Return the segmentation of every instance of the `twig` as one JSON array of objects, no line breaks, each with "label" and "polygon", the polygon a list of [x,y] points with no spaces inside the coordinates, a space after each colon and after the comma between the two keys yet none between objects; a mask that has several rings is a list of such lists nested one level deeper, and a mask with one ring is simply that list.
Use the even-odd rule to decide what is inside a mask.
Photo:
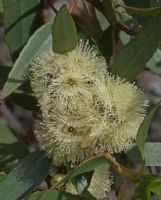
[{"label": "twig", "polygon": [[[118,28],[123,31],[132,36],[136,36],[137,35],[137,31],[136,31],[132,29],[131,29],[124,24],[120,22],[118,22],[117,25]],[[100,1],[98,0],[86,0],[92,5],[98,9],[98,10],[104,14],[104,10],[102,5]]]},{"label": "twig", "polygon": [[72,0],[72,3],[69,9],[69,12],[72,13],[73,9],[77,6],[78,0]]},{"label": "twig", "polygon": [[52,2],[50,1],[52,0],[47,0],[48,4],[52,9],[55,13],[58,13],[58,10],[54,7]]},{"label": "twig", "polygon": [[138,32],[136,30],[132,29],[131,29],[124,24],[120,22],[118,22],[117,25],[118,28],[123,31],[132,36],[136,36]]},{"label": "twig", "polygon": [[144,165],[141,165],[141,167],[139,171],[134,171],[130,170],[127,168],[119,164],[111,155],[112,154],[106,153],[104,155],[108,160],[113,167],[113,169],[123,177],[127,179],[135,180],[139,179],[143,176],[144,170]]},{"label": "twig", "polygon": [[43,24],[46,24],[49,20],[47,7],[47,3],[46,0],[41,0],[42,12],[42,16]]},{"label": "twig", "polygon": [[119,196],[119,200],[124,200],[125,199],[126,189],[126,185],[127,183],[125,178],[123,176],[123,181],[120,189]]}]

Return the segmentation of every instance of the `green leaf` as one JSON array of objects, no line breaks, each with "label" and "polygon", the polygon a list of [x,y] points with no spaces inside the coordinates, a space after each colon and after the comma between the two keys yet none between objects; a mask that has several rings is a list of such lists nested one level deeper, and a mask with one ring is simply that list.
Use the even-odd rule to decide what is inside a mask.
[{"label": "green leaf", "polygon": [[149,0],[150,4],[150,6],[161,6],[161,0]]},{"label": "green leaf", "polygon": [[[141,27],[139,25],[136,19],[130,15],[129,16],[126,12],[124,13],[118,10],[117,12],[116,10],[116,13],[118,21],[120,21],[128,27],[128,28],[132,30],[139,31]],[[119,31],[119,37],[123,45],[125,45],[133,38],[130,35],[123,31]]]},{"label": "green leaf", "polygon": [[161,174],[159,173],[160,174],[156,174],[152,175],[154,174],[145,176],[144,177],[145,180],[150,180],[154,182],[152,186],[150,184],[150,191],[160,197],[161,197]]},{"label": "green leaf", "polygon": [[14,101],[14,102],[20,106],[21,106],[25,109],[32,111],[37,111],[39,110],[38,103],[36,97],[32,95],[28,95],[21,93],[13,93],[11,96],[11,97]]},{"label": "green leaf", "polygon": [[20,54],[20,55],[16,61],[10,73],[7,81],[2,91],[2,94],[3,98],[7,97],[9,95],[13,92],[27,80],[29,75],[30,65],[33,59],[40,55],[42,51],[44,51],[50,47],[52,43],[51,28],[52,24],[50,23],[48,23],[37,30],[29,40],[28,42]]},{"label": "green leaf", "polygon": [[3,5],[2,0],[0,0],[0,13],[3,13]]},{"label": "green leaf", "polygon": [[10,50],[11,54],[16,54],[16,56],[28,40],[29,38],[34,32],[41,24],[40,7],[40,0],[14,0],[3,0],[4,16],[4,22],[6,30],[6,35],[5,33],[6,41]]},{"label": "green leaf", "polygon": [[157,74],[161,75],[161,50],[159,49],[157,49],[157,50],[153,56],[147,64],[147,67],[152,71]]},{"label": "green leaf", "polygon": [[31,195],[26,199],[24,200],[96,200],[90,193],[86,191],[81,194],[81,196],[75,195],[70,194],[63,191],[49,190],[48,191],[38,192],[36,192]]},{"label": "green leaf", "polygon": [[122,5],[118,5],[124,8],[128,13],[133,14],[141,15],[146,16],[150,16],[155,15],[161,13],[161,7],[144,8],[142,8],[130,7],[123,4],[120,4]]},{"label": "green leaf", "polygon": [[102,36],[99,42],[99,48],[102,54],[107,60],[108,61],[110,61],[112,54],[113,49],[112,44],[112,28],[110,25],[107,30],[103,32]]},{"label": "green leaf", "polygon": [[78,37],[75,25],[71,15],[70,14],[68,10],[64,7],[60,9],[60,10],[56,16],[54,21],[52,30],[53,38],[53,50],[54,52],[62,54],[68,51],[75,49],[78,43]]},{"label": "green leaf", "polygon": [[11,170],[22,158],[28,154],[28,152],[27,148],[23,142],[16,136],[15,132],[4,124],[0,123],[0,171],[3,170],[7,171],[7,172]]},{"label": "green leaf", "polygon": [[158,187],[157,185],[156,187],[151,189],[151,190],[156,196],[161,197],[161,183]]},{"label": "green leaf", "polygon": [[4,25],[3,24],[3,5],[2,0],[0,0],[0,26]]},{"label": "green leaf", "polygon": [[139,152],[138,146],[134,146],[134,147],[126,152],[128,159],[135,163],[136,164],[141,165],[142,160],[141,159],[140,154],[140,150]]},{"label": "green leaf", "polygon": [[104,12],[104,14],[108,20],[111,25],[114,26],[117,24],[117,20],[115,12],[112,1],[110,0],[106,1],[108,0],[102,0],[102,4]]},{"label": "green leaf", "polygon": [[146,143],[145,146],[145,166],[161,166],[161,143]]},{"label": "green leaf", "polygon": [[150,7],[150,3],[149,0],[135,1],[137,0],[124,0],[125,4],[131,7],[145,8],[146,8]]},{"label": "green leaf", "polygon": [[82,41],[87,41],[88,40],[90,45],[93,46],[91,45],[96,46],[96,42],[93,37],[91,37],[90,33],[85,29],[86,28],[79,24],[76,24],[77,31],[79,39],[84,40]]},{"label": "green leaf", "polygon": [[156,196],[161,197],[161,185],[159,185],[159,186],[154,188],[154,189],[151,190],[151,192],[153,192]]},{"label": "green leaf", "polygon": [[5,172],[0,172],[0,182],[4,181],[4,180],[6,177],[7,176]]},{"label": "green leaf", "polygon": [[56,200],[78,200],[79,197],[75,195],[72,195],[63,191],[56,191],[52,190],[50,191],[40,192],[36,192],[34,193],[28,198],[25,200],[53,200],[51,199]]},{"label": "green leaf", "polygon": [[42,182],[49,172],[50,162],[44,155],[45,154],[39,151],[30,154],[14,169],[13,169],[3,182],[0,183],[0,199],[11,200],[23,199],[24,196],[31,191]]},{"label": "green leaf", "polygon": [[[38,111],[39,110],[37,104],[38,106],[37,100],[32,93],[31,88],[29,82],[28,82],[25,84],[20,88],[14,92],[11,96],[11,97],[15,102],[16,103],[24,108],[28,110],[34,111]],[[0,66],[0,90],[2,89],[7,79],[8,75],[12,68],[10,67],[8,67]]]},{"label": "green leaf", "polygon": [[[60,185],[65,182],[69,179],[71,179],[84,173],[90,172],[91,171],[98,167],[100,164],[104,163],[108,163],[108,160],[103,156],[98,156],[93,158],[92,158],[84,162],[78,166],[76,167],[67,174],[62,180],[63,181],[60,181],[58,185]],[[55,186],[53,187],[58,187],[56,186]]]},{"label": "green leaf", "polygon": [[0,66],[0,89],[1,91],[7,79],[8,75],[11,70],[11,67],[4,66]]},{"label": "green leaf", "polygon": [[161,175],[160,174],[156,175],[152,175],[144,176],[143,178],[140,182],[136,184],[135,189],[135,193],[133,199],[134,200],[151,200],[151,192],[155,191],[157,187],[157,190],[160,186],[161,188]]},{"label": "green leaf", "polygon": [[161,26],[158,25],[161,24],[161,14],[157,15],[155,15],[149,22],[146,26],[144,26],[135,39],[131,40],[122,50],[119,55],[114,58],[114,61],[112,71],[115,75],[119,75],[119,76],[128,80],[133,80],[137,74],[138,74],[145,68],[146,64],[152,56],[156,50],[161,39],[161,33],[160,35],[161,30]]},{"label": "green leaf", "polygon": [[81,195],[80,200],[97,200],[91,193],[86,190],[82,192]]},{"label": "green leaf", "polygon": [[[124,2],[127,6],[132,7],[143,8],[147,8],[151,7],[149,0],[135,1],[137,0],[124,0]],[[140,25],[145,25],[143,24],[147,23],[150,18],[146,16],[141,16],[133,14],[133,17],[138,21]]]},{"label": "green leaf", "polygon": [[99,157],[95,157],[89,160],[84,162],[69,172],[69,174],[65,177],[68,178],[72,178],[76,176],[80,175],[84,173],[89,172],[93,170],[99,166],[100,164],[104,163],[108,163],[108,159],[107,161],[106,157],[102,156],[97,156]]},{"label": "green leaf", "polygon": [[138,22],[133,16],[129,15],[125,12],[125,13],[118,10],[116,10],[116,12],[117,20],[122,22],[124,24],[131,29],[133,29],[137,31],[139,31],[141,27],[140,26]]},{"label": "green leaf", "polygon": [[140,151],[142,160],[144,161],[145,157],[144,153],[145,143],[147,136],[151,123],[151,122],[156,111],[159,107],[161,105],[161,101],[159,101],[149,112],[147,115],[139,128],[136,140],[138,147]]},{"label": "green leaf", "polygon": [[99,10],[95,8],[95,12],[100,25],[102,31],[105,31],[110,25],[107,19]]},{"label": "green leaf", "polygon": [[[8,76],[12,69],[12,67],[6,66],[0,66],[0,78],[1,76],[0,81],[0,90],[2,89],[4,85],[7,80]],[[30,94],[30,95],[32,94],[32,90],[29,82],[27,82],[15,91],[17,93]]]}]

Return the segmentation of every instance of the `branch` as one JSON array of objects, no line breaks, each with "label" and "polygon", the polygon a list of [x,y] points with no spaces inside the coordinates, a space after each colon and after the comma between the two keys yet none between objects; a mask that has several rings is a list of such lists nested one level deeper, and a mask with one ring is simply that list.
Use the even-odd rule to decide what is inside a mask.
[{"label": "branch", "polygon": [[124,24],[120,22],[118,22],[117,25],[118,28],[123,31],[132,36],[136,36],[138,32],[136,30],[132,29],[131,29]]},{"label": "branch", "polygon": [[[132,36],[136,36],[137,35],[137,31],[136,31],[133,29],[131,29],[124,24],[120,22],[118,22],[117,25],[118,28],[123,31]],[[100,1],[98,0],[87,0],[90,4],[97,8],[98,10],[104,14],[104,10],[102,5]]]},{"label": "branch", "polygon": [[47,0],[49,7],[51,7],[54,12],[57,13],[58,13],[58,10],[54,7],[52,2],[50,1],[52,0]]},{"label": "branch", "polygon": [[127,168],[119,164],[109,153],[105,153],[104,155],[112,166],[113,166],[114,170],[118,173],[124,178],[134,180],[140,179],[143,175],[144,169],[144,165],[142,165],[139,171],[134,171],[130,170]]},{"label": "branch", "polygon": [[78,0],[72,0],[72,3],[69,9],[69,12],[72,13],[73,9],[77,6]]}]

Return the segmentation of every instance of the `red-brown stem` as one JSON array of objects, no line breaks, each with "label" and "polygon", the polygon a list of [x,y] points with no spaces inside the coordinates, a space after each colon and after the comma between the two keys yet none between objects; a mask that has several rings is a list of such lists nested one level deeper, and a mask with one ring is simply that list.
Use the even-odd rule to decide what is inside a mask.
[{"label": "red-brown stem", "polygon": [[136,36],[138,32],[136,30],[132,29],[131,29],[124,24],[120,22],[118,22],[117,25],[118,28],[123,31],[132,36]]},{"label": "red-brown stem", "polygon": [[77,6],[78,0],[72,0],[72,3],[69,9],[69,12],[72,13],[73,9]]},{"label": "red-brown stem", "polygon": [[139,171],[134,171],[130,170],[127,168],[126,168],[118,163],[109,153],[107,153],[103,155],[108,159],[108,160],[113,167],[113,169],[123,177],[127,179],[135,180],[140,179],[143,175],[144,169],[144,165],[142,165]]},{"label": "red-brown stem", "polygon": [[[137,35],[137,31],[133,30],[134,29],[131,29],[124,24],[120,22],[118,22],[117,25],[118,28],[123,31],[132,36],[136,36]],[[104,10],[100,1],[98,0],[86,0],[92,5],[98,9],[98,10],[104,14]]]},{"label": "red-brown stem", "polygon": [[56,14],[58,12],[56,8],[54,7],[52,2],[50,1],[52,0],[47,0],[48,4]]},{"label": "red-brown stem", "polygon": [[123,180],[120,190],[119,195],[119,200],[124,200],[125,199],[126,191],[126,183],[127,185],[126,180],[124,177]]},{"label": "red-brown stem", "polygon": [[48,12],[47,8],[48,6],[46,0],[41,0],[41,4],[42,10],[41,9],[42,19],[42,23],[45,24],[49,21]]}]

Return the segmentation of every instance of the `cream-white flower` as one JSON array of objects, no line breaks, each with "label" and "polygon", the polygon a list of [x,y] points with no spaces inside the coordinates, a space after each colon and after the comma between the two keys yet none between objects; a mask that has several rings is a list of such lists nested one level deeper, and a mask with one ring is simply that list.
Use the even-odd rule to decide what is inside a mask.
[{"label": "cream-white flower", "polygon": [[107,151],[112,153],[116,152],[120,152],[127,149],[131,144],[135,140],[138,129],[145,116],[145,108],[147,105],[144,94],[135,86],[124,80],[122,80],[118,77],[114,77],[107,74],[104,80],[98,84],[95,93],[97,97],[95,101],[97,106],[95,107],[99,110],[102,117],[99,125],[97,124],[93,131],[93,135],[99,135],[99,142],[101,145],[100,150],[98,146],[98,151]]},{"label": "cream-white flower", "polygon": [[112,179],[109,171],[109,164],[103,164],[99,166],[94,170],[94,173],[91,180],[90,186],[88,187],[88,191],[98,200],[102,200],[106,198],[107,196],[107,194],[106,193],[110,191],[112,183]]},{"label": "cream-white flower", "polygon": [[[85,44],[83,41],[80,41],[78,47],[72,51],[62,55],[63,54],[54,54],[51,49],[46,52],[42,54],[36,59],[34,60],[32,64],[31,75],[31,84],[33,89],[38,97],[42,97],[41,96],[46,89],[47,89],[51,82],[55,80],[55,78],[59,78],[56,80],[61,82],[66,81],[66,86],[70,85],[70,86],[74,85],[75,81],[75,80],[71,78],[73,77],[72,74],[76,74],[77,77],[80,72],[83,77],[88,79],[85,81],[89,81],[87,76],[86,78],[86,74],[90,76],[92,79],[92,76],[96,76],[96,77],[100,76],[107,71],[107,69],[106,62],[104,58],[98,55],[99,54],[94,48],[89,45],[88,40]],[[61,74],[62,81],[59,79]],[[69,77],[71,74],[72,77]],[[66,78],[70,78],[69,80]]]},{"label": "cream-white flower", "polygon": [[139,127],[144,118],[146,103],[144,95],[137,87],[124,80],[122,80],[118,77],[114,77],[107,72],[105,60],[101,57],[97,51],[90,47],[88,43],[80,42],[77,48],[72,51],[62,55],[50,53],[45,53],[33,62],[31,74],[31,85],[38,99],[41,110],[42,111],[43,121],[40,126],[35,132],[41,148],[52,158],[54,162],[61,165],[67,162],[77,163],[87,159],[90,157],[107,152],[113,153],[120,152],[129,148],[132,143],[135,139]]}]

